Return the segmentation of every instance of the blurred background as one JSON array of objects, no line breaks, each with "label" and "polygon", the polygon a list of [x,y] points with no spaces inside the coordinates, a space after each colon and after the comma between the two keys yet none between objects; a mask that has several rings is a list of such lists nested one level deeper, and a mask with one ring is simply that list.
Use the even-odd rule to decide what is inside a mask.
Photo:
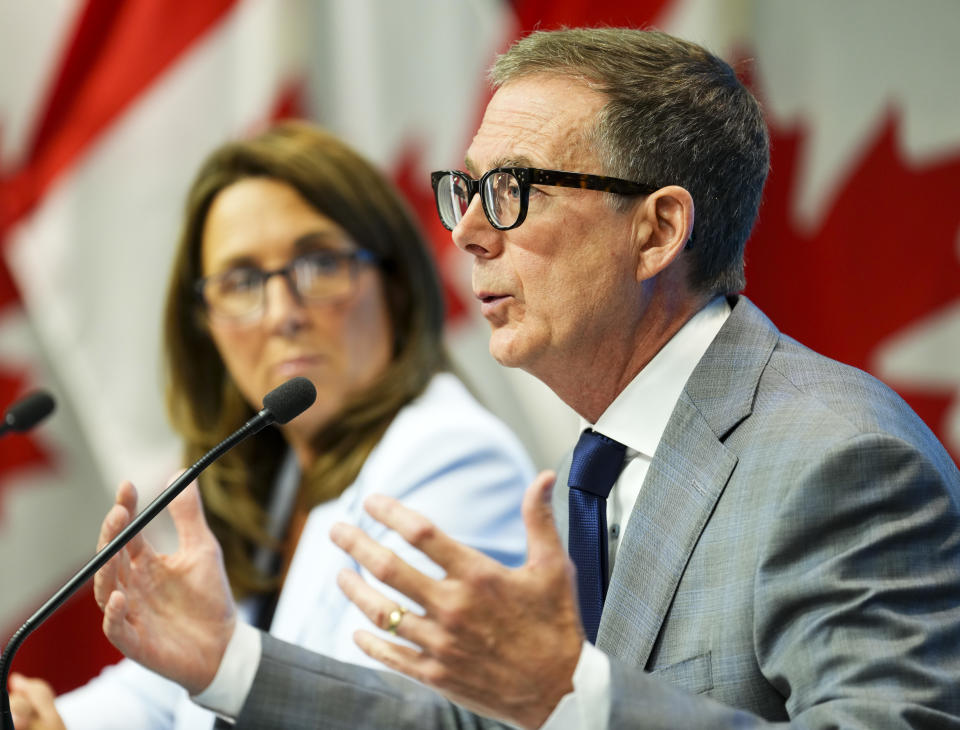
[{"label": "blurred background", "polygon": [[[0,411],[32,388],[48,388],[59,401],[55,415],[31,434],[0,439],[0,641],[4,642],[32,612],[91,556],[101,518],[121,477],[133,480],[149,497],[179,464],[179,448],[165,421],[159,354],[161,303],[187,185],[203,156],[216,145],[280,117],[299,116],[323,123],[380,165],[402,188],[431,238],[447,291],[449,344],[459,366],[482,399],[516,429],[540,467],[551,467],[573,443],[578,421],[547,389],[523,373],[498,368],[487,353],[487,329],[469,292],[469,258],[456,250],[435,217],[428,176],[431,169],[459,167],[489,94],[483,74],[496,53],[531,29],[600,24],[657,27],[701,43],[733,63],[764,104],[773,141],[772,167],[758,224],[748,246],[747,293],[786,332],[807,345],[876,374],[905,397],[957,458],[960,454],[960,96],[960,4],[954,0],[841,0],[221,0],[0,0]],[[86,589],[25,643],[12,668],[48,678],[60,692],[79,684],[115,655],[99,634],[100,614]]]}]

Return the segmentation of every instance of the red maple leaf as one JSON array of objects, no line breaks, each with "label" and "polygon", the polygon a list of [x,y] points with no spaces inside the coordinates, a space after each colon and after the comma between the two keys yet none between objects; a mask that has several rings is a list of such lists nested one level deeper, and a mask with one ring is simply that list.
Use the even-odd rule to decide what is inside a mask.
[{"label": "red maple leaf", "polygon": [[[891,112],[878,134],[833,200],[815,230],[800,231],[791,213],[797,187],[799,160],[806,136],[803,130],[785,131],[772,124],[772,171],[766,187],[759,220],[747,247],[747,293],[783,331],[823,354],[869,371],[879,342],[960,298],[960,266],[953,246],[960,219],[955,197],[960,179],[960,155],[919,166],[906,163],[897,143],[898,115]],[[957,392],[924,393],[890,382],[942,440],[945,436],[945,412]]]}]

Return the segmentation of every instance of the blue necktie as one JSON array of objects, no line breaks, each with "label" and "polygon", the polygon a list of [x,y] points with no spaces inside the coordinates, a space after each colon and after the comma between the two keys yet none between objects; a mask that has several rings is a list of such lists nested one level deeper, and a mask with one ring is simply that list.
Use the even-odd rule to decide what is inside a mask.
[{"label": "blue necktie", "polygon": [[595,643],[607,587],[608,573],[608,548],[606,522],[606,499],[623,466],[625,453],[624,445],[589,429],[582,433],[574,450],[568,479],[569,491],[569,529],[568,550],[576,568],[579,607],[587,639]]}]

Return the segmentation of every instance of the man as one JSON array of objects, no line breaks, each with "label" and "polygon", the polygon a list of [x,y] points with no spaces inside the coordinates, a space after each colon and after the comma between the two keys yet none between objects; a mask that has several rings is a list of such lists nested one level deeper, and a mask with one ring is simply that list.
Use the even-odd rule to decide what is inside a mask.
[{"label": "man", "polygon": [[[654,32],[605,29],[537,33],[516,44],[493,68],[495,92],[466,157],[467,172],[434,173],[438,210],[458,246],[474,257],[474,291],[492,328],[490,350],[500,363],[532,372],[581,415],[585,430],[551,497],[552,474],[538,476],[523,504],[529,550],[527,565],[511,571],[456,543],[422,518],[385,497],[368,500],[367,511],[433,559],[447,573],[441,581],[420,574],[351,526],[335,526],[331,537],[378,579],[418,605],[402,606],[349,570],[340,575],[340,587],[379,626],[407,641],[361,631],[354,639],[371,656],[437,690],[457,705],[395,675],[348,667],[236,626],[231,603],[221,590],[215,545],[190,494],[171,507],[185,542],[175,563],[158,560],[140,540],[96,582],[107,634],[123,652],[185,685],[201,702],[238,715],[238,727],[462,727],[494,724],[460,708],[524,727],[673,728],[764,727],[960,727],[960,474],[930,432],[894,393],[861,372],[825,359],[784,336],[742,295],[744,245],[755,218],[768,165],[768,140],[758,106],[727,65],[695,45]],[[134,494],[124,486],[100,537],[115,535],[134,509]]]}]

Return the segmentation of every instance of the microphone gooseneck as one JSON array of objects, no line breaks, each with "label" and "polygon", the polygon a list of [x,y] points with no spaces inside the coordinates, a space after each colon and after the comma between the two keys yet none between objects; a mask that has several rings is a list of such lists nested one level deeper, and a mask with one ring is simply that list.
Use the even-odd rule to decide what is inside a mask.
[{"label": "microphone gooseneck", "polygon": [[236,431],[215,446],[185,471],[145,508],[112,540],[100,550],[60,589],[29,618],[11,638],[0,657],[0,730],[14,730],[7,689],[8,676],[13,657],[25,639],[166,507],[184,488],[197,478],[203,470],[226,452],[245,439],[273,423],[284,424],[307,409],[316,399],[316,390],[312,383],[304,377],[296,377],[279,386],[263,398],[263,409]]},{"label": "microphone gooseneck", "polygon": [[8,407],[0,424],[0,436],[9,431],[24,432],[34,427],[51,414],[55,408],[54,398],[47,391],[37,390],[25,396]]}]

